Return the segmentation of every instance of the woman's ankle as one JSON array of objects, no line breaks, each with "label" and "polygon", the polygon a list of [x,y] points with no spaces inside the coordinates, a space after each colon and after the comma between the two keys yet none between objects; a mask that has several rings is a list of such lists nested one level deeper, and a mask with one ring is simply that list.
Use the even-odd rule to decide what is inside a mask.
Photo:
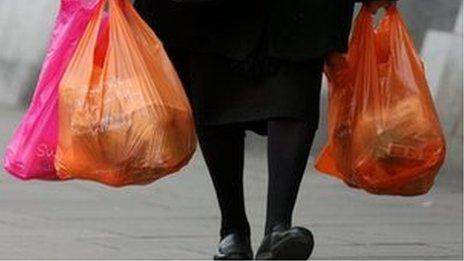
[{"label": "woman's ankle", "polygon": [[286,230],[291,228],[291,222],[280,222],[276,223],[270,223],[266,225],[264,233],[265,236],[269,234],[270,233],[277,231],[281,231]]},{"label": "woman's ankle", "polygon": [[220,238],[222,239],[226,236],[232,233],[236,233],[243,236],[245,238],[250,238],[251,234],[250,227],[248,226],[244,226],[242,227],[233,227],[221,228],[220,231]]}]

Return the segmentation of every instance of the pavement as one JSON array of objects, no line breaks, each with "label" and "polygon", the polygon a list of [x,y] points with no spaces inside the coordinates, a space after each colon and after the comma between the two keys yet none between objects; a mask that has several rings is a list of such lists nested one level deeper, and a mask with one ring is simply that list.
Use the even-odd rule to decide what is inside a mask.
[{"label": "pavement", "polygon": [[[0,177],[0,259],[210,259],[218,244],[219,213],[213,188],[200,152],[198,151],[191,163],[180,172],[160,180],[148,186],[116,189],[90,182],[75,181],[63,182],[20,181],[3,172]],[[337,180],[314,171],[311,157],[300,191],[294,214],[294,224],[308,227],[315,234],[316,246],[312,259],[463,259],[462,189],[451,188],[439,182],[428,195],[417,197],[399,197],[377,196],[349,188]],[[266,139],[250,133],[247,138],[247,148],[245,174],[246,207],[252,228],[253,246],[256,250],[263,236],[267,188]],[[0,108],[0,151],[4,147],[23,112],[15,109]]]}]

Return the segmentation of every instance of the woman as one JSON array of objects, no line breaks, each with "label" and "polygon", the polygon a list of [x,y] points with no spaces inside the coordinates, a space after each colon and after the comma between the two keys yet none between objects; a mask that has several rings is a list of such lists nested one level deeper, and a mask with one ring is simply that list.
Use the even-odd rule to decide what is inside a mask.
[{"label": "woman", "polygon": [[[256,255],[256,259],[308,259],[313,249],[313,235],[308,229],[301,227],[292,227],[292,213],[315,133],[318,128],[319,116],[319,101],[323,68],[326,58],[329,66],[346,50],[355,0],[137,0],[135,6],[158,34],[178,71],[184,84],[194,112],[200,146],[213,182],[222,216],[218,249],[214,259],[253,259],[250,241],[250,228],[245,211],[242,179],[243,171],[245,129],[268,136],[268,158],[269,176],[266,221],[263,239]],[[387,0],[366,2],[373,12],[393,2]]]}]

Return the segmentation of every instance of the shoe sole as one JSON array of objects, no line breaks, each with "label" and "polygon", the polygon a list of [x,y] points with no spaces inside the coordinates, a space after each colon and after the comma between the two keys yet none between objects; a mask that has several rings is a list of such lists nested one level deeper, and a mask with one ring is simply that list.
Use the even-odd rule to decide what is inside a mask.
[{"label": "shoe sole", "polygon": [[280,259],[289,260],[307,260],[310,256],[313,250],[314,246],[314,242],[313,238],[311,234],[307,235],[297,234],[291,231],[284,235],[278,244],[275,244],[269,252],[260,253],[255,259],[264,260]]},{"label": "shoe sole", "polygon": [[246,256],[243,254],[237,254],[223,255],[219,255],[215,254],[213,258],[215,260],[252,260],[252,257]]}]

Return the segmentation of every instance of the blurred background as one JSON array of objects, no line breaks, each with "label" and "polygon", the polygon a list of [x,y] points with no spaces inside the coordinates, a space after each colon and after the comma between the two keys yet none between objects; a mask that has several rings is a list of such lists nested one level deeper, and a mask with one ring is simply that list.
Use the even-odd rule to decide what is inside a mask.
[{"label": "blurred background", "polygon": [[[463,0],[401,0],[400,7],[425,62],[429,83],[448,141],[447,159],[437,178],[437,183],[433,190],[425,196],[410,198],[374,196],[346,187],[338,181],[320,174],[312,168],[312,162],[326,140],[326,118],[322,117],[309,164],[295,212],[294,223],[307,226],[315,232],[317,243],[314,259],[402,259],[406,258],[427,259],[462,259],[463,98]],[[142,188],[111,189],[97,184],[76,181],[63,183],[39,182],[21,182],[4,173],[0,177],[0,259],[38,259],[42,258],[77,259],[87,258],[98,259],[108,258],[115,259],[207,259],[211,257],[218,239],[219,215],[215,195],[199,150],[192,163],[179,173]],[[59,0],[0,0],[0,150],[2,154],[7,142],[28,105],[36,83],[59,4]],[[247,139],[246,185],[247,209],[252,227],[254,247],[258,245],[263,233],[267,182],[265,146],[266,139],[250,133]],[[321,111],[325,113],[327,90],[324,86]]]}]

